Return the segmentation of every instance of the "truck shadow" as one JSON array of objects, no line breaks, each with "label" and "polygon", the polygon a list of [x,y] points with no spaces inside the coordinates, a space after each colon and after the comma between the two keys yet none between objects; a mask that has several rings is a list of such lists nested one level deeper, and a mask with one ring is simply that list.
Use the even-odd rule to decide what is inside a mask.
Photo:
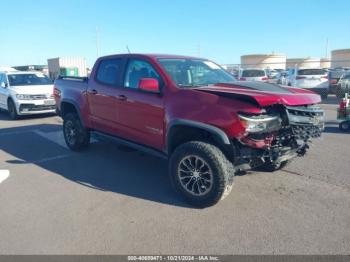
[{"label": "truck shadow", "polygon": [[[104,142],[98,142],[91,144],[89,148],[85,151],[76,153],[71,151],[55,142],[41,136],[37,131],[47,134],[58,133],[63,129],[60,125],[48,124],[44,124],[3,129],[0,130],[0,149],[12,156],[4,161],[9,165],[23,165],[24,169],[19,169],[25,171],[25,164],[34,164],[49,171],[54,174],[61,176],[82,186],[97,190],[106,191],[170,205],[185,207],[189,207],[172,189],[168,176],[167,161],[127,148]],[[66,195],[69,192],[61,192]]]}]

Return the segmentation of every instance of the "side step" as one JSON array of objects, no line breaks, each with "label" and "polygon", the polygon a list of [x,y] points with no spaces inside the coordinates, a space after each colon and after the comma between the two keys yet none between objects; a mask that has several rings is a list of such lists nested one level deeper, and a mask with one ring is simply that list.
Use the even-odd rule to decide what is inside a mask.
[{"label": "side step", "polygon": [[166,153],[155,149],[138,144],[115,136],[96,131],[92,131],[91,134],[94,138],[104,140],[111,141],[117,144],[119,144],[127,146],[143,152],[160,158],[167,159],[168,159],[168,157]]}]

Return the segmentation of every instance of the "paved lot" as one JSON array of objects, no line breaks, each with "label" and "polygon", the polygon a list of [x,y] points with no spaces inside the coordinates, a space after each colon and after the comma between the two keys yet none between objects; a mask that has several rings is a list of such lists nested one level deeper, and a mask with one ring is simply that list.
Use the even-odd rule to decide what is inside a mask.
[{"label": "paved lot", "polygon": [[127,148],[100,142],[93,143],[87,152],[73,153],[65,147],[61,132],[61,120],[54,116],[26,118],[18,121],[9,121],[5,113],[0,113],[0,169],[10,169],[10,176],[0,183],[0,254],[204,254],[350,254],[350,134],[339,133],[335,119],[336,100],[332,97],[323,106],[327,114],[327,126],[322,139],[316,141],[307,156],[296,160],[282,171],[271,173],[250,173],[236,178],[234,190],[228,198],[211,208],[200,210],[189,207],[173,192],[167,179],[167,162]]}]

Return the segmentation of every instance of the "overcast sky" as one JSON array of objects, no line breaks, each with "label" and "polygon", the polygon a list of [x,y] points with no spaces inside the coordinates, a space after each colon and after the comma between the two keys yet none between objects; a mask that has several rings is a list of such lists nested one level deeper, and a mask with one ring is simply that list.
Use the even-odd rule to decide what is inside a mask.
[{"label": "overcast sky", "polygon": [[[192,55],[204,57],[223,63],[239,63],[241,55],[273,52],[286,54],[290,57],[324,57],[326,53],[326,40],[329,39],[328,50],[343,48],[350,48],[350,1],[328,1],[324,0],[302,1],[272,1],[194,0],[179,0],[109,1],[105,0],[95,1],[76,0],[44,1],[39,0],[31,1],[18,0],[1,2],[2,9],[0,25],[0,65],[46,64],[47,58],[68,56],[85,57],[91,67],[97,55],[103,55],[128,52],[126,46],[134,53],[162,53]],[[98,32],[98,49],[96,42]]]}]

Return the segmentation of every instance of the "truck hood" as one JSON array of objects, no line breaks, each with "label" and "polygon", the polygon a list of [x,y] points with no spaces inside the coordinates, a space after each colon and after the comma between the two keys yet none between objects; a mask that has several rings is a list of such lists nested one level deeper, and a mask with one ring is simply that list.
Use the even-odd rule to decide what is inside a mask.
[{"label": "truck hood", "polygon": [[18,94],[34,95],[43,94],[47,94],[52,95],[53,93],[53,85],[28,85],[24,86],[14,86],[10,87],[12,91],[13,91]]},{"label": "truck hood", "polygon": [[321,100],[320,96],[311,91],[305,89],[282,86],[275,84],[259,82],[236,82],[238,83],[226,84],[218,84],[210,86],[206,86],[195,88],[195,90],[206,92],[213,93],[219,96],[231,98],[236,98],[236,99],[254,103],[262,107],[271,105],[276,104],[282,104],[288,106],[294,106],[316,104],[322,101]]}]

